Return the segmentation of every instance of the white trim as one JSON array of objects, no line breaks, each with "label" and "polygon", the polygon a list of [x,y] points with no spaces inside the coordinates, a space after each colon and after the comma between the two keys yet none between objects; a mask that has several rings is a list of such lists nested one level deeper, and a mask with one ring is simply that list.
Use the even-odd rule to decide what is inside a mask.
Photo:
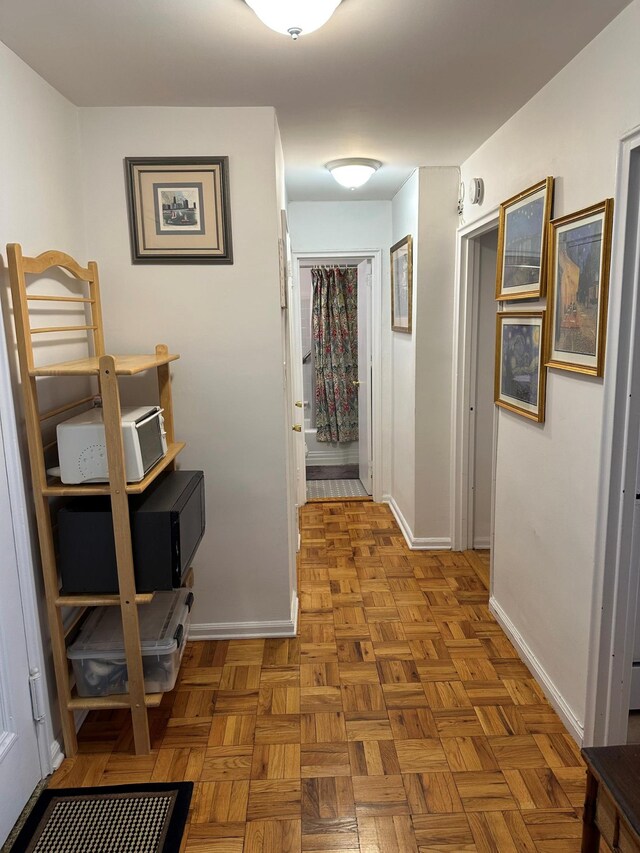
[{"label": "white trim", "polygon": [[476,537],[473,541],[473,549],[478,550],[486,550],[490,548],[491,544],[491,537]]},{"label": "white trim", "polygon": [[382,249],[353,249],[349,251],[297,251],[292,253],[294,274],[297,283],[299,284],[300,261],[314,259],[322,260],[327,259],[351,260],[355,261],[370,260],[372,268],[371,311],[372,409],[371,415],[372,437],[372,496],[374,501],[381,501],[384,488],[382,473],[382,303]]},{"label": "white trim", "polygon": [[[43,696],[48,697],[43,638],[40,626],[35,580],[36,565],[34,560],[30,530],[31,513],[27,510],[28,504],[21,454],[8,353],[4,324],[0,322],[0,421],[2,427],[2,448],[6,469],[20,594],[20,605],[22,609],[29,671],[24,674],[25,680],[29,678],[29,672],[40,671],[43,681]],[[51,716],[51,709],[47,702],[46,715],[35,727],[42,779],[52,772],[50,760],[50,745],[54,738]]]},{"label": "white trim", "polygon": [[521,658],[531,671],[549,701],[561,718],[565,726],[578,744],[582,744],[584,737],[584,728],[552,680],[523,637],[493,596],[490,596],[489,607],[495,618],[518,652]]},{"label": "white trim", "polygon": [[189,630],[189,641],[218,640],[226,639],[277,638],[295,637],[297,633],[299,607],[297,593],[293,592],[291,606],[291,616],[289,620],[275,621],[260,621],[229,623],[191,623]]},{"label": "white trim", "polygon": [[55,739],[50,746],[50,758],[51,770],[52,772],[58,769],[64,760],[65,756],[62,746],[59,740]]},{"label": "white trim", "polygon": [[[473,350],[475,337],[474,322],[477,285],[477,253],[474,240],[495,228],[498,223],[498,209],[496,206],[480,219],[471,224],[458,229],[456,249],[454,309],[452,384],[453,389],[451,418],[453,433],[453,447],[450,486],[451,537],[453,550],[466,550],[471,544],[470,534],[469,483],[471,458],[470,441],[471,431],[470,408],[473,391]],[[494,441],[492,481],[495,477],[496,446]]]},{"label": "white trim", "polygon": [[389,505],[408,546],[412,550],[451,550],[451,539],[447,537],[440,538],[432,537],[415,537],[410,527],[393,496],[384,495],[383,501]]},{"label": "white trim", "polygon": [[638,223],[630,234],[631,214],[637,215],[636,203],[640,188],[635,187],[635,198],[628,198],[633,152],[640,150],[640,129],[640,125],[623,136],[618,147],[612,256],[609,297],[600,472],[599,478],[593,595],[585,721],[585,743],[599,745],[626,742],[639,579],[637,545],[632,542],[640,421],[640,352],[636,344],[640,324],[638,266],[640,262],[640,236]]}]

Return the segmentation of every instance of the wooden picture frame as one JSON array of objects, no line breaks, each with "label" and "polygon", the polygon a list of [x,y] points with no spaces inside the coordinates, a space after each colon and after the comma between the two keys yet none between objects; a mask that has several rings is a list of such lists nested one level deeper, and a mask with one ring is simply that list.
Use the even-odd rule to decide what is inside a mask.
[{"label": "wooden picture frame", "polygon": [[542,298],[546,291],[548,240],[548,226],[552,213],[554,178],[548,177],[507,200],[500,205],[496,285],[496,300],[503,301]]},{"label": "wooden picture frame", "polygon": [[391,286],[391,325],[393,331],[411,334],[412,330],[413,261],[413,240],[411,235],[408,235],[391,247],[390,252]]},{"label": "wooden picture frame", "polygon": [[604,369],[613,218],[613,198],[552,221],[549,227],[550,254],[549,259],[549,274],[550,289],[548,302],[549,328],[546,366],[596,376],[603,376]]},{"label": "wooden picture frame", "polygon": [[125,158],[125,167],[132,260],[133,264],[233,264],[231,228],[228,157],[223,157]]},{"label": "wooden picture frame", "polygon": [[545,311],[524,311],[522,312],[502,312],[497,314],[496,321],[495,388],[494,398],[496,405],[539,423],[544,421],[545,408],[546,372],[544,365],[545,339]]}]

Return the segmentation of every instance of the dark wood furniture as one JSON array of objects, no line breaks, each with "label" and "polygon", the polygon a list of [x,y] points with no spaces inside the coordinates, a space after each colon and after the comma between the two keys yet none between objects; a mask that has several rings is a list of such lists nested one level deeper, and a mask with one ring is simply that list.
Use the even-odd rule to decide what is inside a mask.
[{"label": "dark wood furniture", "polygon": [[581,751],[587,766],[587,785],[583,820],[582,853],[598,853],[602,839],[613,853],[640,853],[640,745],[587,748]]}]

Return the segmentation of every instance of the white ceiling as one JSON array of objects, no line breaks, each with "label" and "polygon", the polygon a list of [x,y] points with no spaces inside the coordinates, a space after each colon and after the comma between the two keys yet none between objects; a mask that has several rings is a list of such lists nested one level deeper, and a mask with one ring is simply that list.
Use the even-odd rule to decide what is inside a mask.
[{"label": "white ceiling", "polygon": [[[290,200],[389,199],[416,165],[458,165],[587,44],[631,0],[343,0],[326,27],[295,42],[266,28],[242,0],[0,0],[0,39],[77,106],[114,105],[275,106],[284,144]],[[385,164],[364,189],[353,192],[340,188],[323,168],[325,161],[346,156],[373,157]]]}]

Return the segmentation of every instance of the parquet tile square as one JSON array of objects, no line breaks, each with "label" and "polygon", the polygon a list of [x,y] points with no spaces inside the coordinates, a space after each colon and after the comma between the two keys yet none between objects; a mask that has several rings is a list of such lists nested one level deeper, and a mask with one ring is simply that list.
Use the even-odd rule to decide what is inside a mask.
[{"label": "parquet tile square", "polygon": [[579,750],[490,611],[485,585],[489,578],[488,554],[409,551],[388,507],[368,502],[329,501],[305,506],[300,512],[299,593],[301,608],[298,638],[237,640],[187,644],[177,685],[149,714],[152,754],[136,757],[127,711],[92,711],[80,732],[80,753],[56,772],[51,785],[86,786],[113,782],[186,780],[194,781],[193,804],[180,853],[538,853],[577,853],[586,774]]},{"label": "parquet tile square", "polygon": [[286,780],[253,780],[250,784],[247,811],[247,820],[294,819],[301,817],[302,790],[300,779],[288,779]]},{"label": "parquet tile square", "polygon": [[320,743],[316,744],[302,744],[301,749],[301,778],[316,778],[326,776],[331,777],[351,775],[351,768],[348,747],[347,743]]},{"label": "parquet tile square", "polygon": [[389,776],[353,777],[353,787],[357,816],[365,816],[405,815],[410,813],[401,775]]},{"label": "parquet tile square", "polygon": [[301,853],[301,820],[255,820],[247,824],[243,853],[289,853]]}]

